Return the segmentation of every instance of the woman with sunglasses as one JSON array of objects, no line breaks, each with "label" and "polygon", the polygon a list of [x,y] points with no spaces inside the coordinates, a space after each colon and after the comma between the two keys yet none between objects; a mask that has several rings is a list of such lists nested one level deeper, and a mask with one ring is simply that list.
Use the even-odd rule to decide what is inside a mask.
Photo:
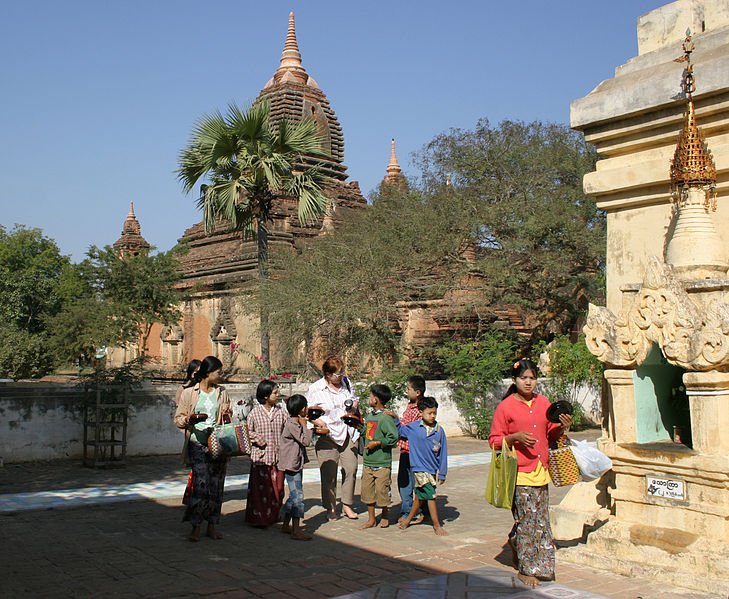
[{"label": "woman with sunglasses", "polygon": [[357,520],[358,516],[353,509],[354,493],[358,463],[358,441],[360,434],[358,429],[347,425],[341,418],[345,416],[354,414],[358,407],[358,401],[348,380],[344,373],[344,362],[337,356],[328,356],[322,365],[323,377],[311,385],[307,393],[307,402],[311,409],[320,407],[324,412],[320,419],[325,428],[319,427],[317,431],[319,435],[315,447],[320,466],[321,493],[322,501],[329,520],[338,519],[336,498],[338,470],[342,471],[342,485],[341,490],[342,512],[348,518]]}]

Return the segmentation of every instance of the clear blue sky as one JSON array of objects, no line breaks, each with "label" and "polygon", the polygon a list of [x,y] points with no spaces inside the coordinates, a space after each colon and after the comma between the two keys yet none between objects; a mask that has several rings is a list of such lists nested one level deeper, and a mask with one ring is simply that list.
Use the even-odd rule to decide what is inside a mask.
[{"label": "clear blue sky", "polygon": [[391,137],[396,137],[401,166],[412,175],[411,155],[438,134],[451,128],[472,128],[478,119],[569,122],[569,102],[585,95],[602,80],[613,77],[614,68],[637,54],[636,19],[668,0],[579,0],[500,2],[483,0],[402,2],[322,0],[258,1],[127,0],[123,2],[29,0],[3,3],[0,25],[0,194],[3,226],[19,223],[40,228],[60,245],[61,251],[79,261],[90,244],[101,246],[115,242],[132,200],[146,239],[163,251],[171,248],[187,227],[200,220],[192,197],[183,194],[175,176],[176,160],[194,122],[205,112],[252,101],[278,66],[290,10],[295,11],[298,40],[304,66],[328,96],[345,132],[345,163],[367,196],[385,174]]}]

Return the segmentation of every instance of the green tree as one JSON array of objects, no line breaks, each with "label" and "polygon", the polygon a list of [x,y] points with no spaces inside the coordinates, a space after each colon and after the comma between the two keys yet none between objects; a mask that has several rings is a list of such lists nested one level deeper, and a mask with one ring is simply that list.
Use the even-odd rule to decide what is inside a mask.
[{"label": "green tree", "polygon": [[521,304],[534,331],[533,340],[546,337],[550,332],[567,332],[585,309],[588,300],[598,301],[603,293],[601,272],[604,268],[605,216],[582,190],[582,176],[594,168],[596,154],[586,143],[582,135],[562,125],[505,121],[496,126],[482,119],[473,130],[454,130],[438,136],[425,147],[419,157],[426,187],[437,187],[450,176],[454,192],[471,206],[479,251],[475,267],[480,274],[480,290],[489,303]]},{"label": "green tree", "polygon": [[50,372],[54,366],[49,346],[49,337],[46,327],[46,320],[58,312],[62,305],[62,292],[63,280],[71,266],[68,257],[62,256],[58,247],[54,241],[44,236],[40,230],[17,225],[10,231],[0,226],[0,331],[3,341],[0,345],[0,377],[23,378],[40,377]]},{"label": "green tree", "polygon": [[553,401],[566,400],[572,403],[575,410],[573,416],[575,429],[583,424],[584,416],[583,402],[585,397],[591,395],[595,398],[594,403],[591,407],[593,412],[600,412],[600,406],[599,402],[600,396],[599,391],[602,381],[604,367],[594,355],[587,348],[584,337],[580,337],[574,344],[567,336],[557,336],[550,344],[540,343],[535,349],[535,353],[546,352],[549,359],[549,375],[543,382],[545,394]]},{"label": "green tree", "polygon": [[494,395],[497,386],[508,372],[509,366],[513,361],[518,345],[514,335],[506,331],[491,331],[483,334],[476,339],[465,342],[449,343],[438,349],[435,353],[443,366],[445,375],[449,378],[454,401],[464,419],[467,433],[481,439],[488,438],[495,405],[501,398]]},{"label": "green tree", "polygon": [[593,168],[595,156],[581,136],[560,125],[504,122],[494,128],[482,120],[473,131],[455,130],[435,138],[419,155],[423,173],[421,188],[382,185],[369,206],[325,237],[298,249],[299,253],[274,256],[276,276],[268,283],[266,295],[277,307],[270,326],[295,349],[320,335],[329,350],[373,355],[386,364],[395,363],[403,350],[398,330],[404,301],[427,304],[440,298],[439,317],[463,325],[455,329],[477,337],[498,328],[498,307],[517,303],[534,336],[515,340],[525,352],[535,340],[570,330],[590,300],[598,302],[602,292],[605,233],[604,215],[582,191],[582,177]]},{"label": "green tree", "polygon": [[[225,116],[218,112],[203,116],[193,129],[190,141],[180,154],[178,176],[186,192],[190,192],[201,180],[207,181],[201,187],[198,205],[202,210],[206,229],[210,230],[221,220],[233,228],[256,233],[258,250],[257,255],[260,280],[265,281],[268,277],[268,238],[267,231],[274,200],[279,197],[292,197],[298,202],[298,219],[302,224],[313,223],[325,210],[329,202],[321,188],[321,177],[315,167],[302,170],[302,156],[323,157],[322,139],[315,122],[307,119],[295,124],[283,119],[273,128],[270,123],[270,110],[268,102],[259,102],[246,111],[234,105],[230,106]],[[264,368],[270,371],[269,327],[267,302],[260,301],[261,339],[261,352]]]},{"label": "green tree", "polygon": [[111,246],[102,249],[91,247],[85,260],[76,266],[74,276],[69,278],[66,285],[69,296],[62,311],[50,319],[49,326],[53,333],[53,347],[59,361],[88,363],[98,347],[131,345],[137,347],[140,355],[144,357],[151,329],[154,324],[170,325],[179,321],[180,314],[178,306],[181,297],[175,286],[181,279],[177,251],[120,256]]},{"label": "green tree", "polygon": [[444,187],[439,193],[424,193],[391,188],[376,196],[371,206],[354,214],[332,232],[300,247],[298,253],[278,252],[272,256],[274,277],[267,283],[264,294],[277,309],[271,316],[272,330],[290,352],[297,352],[302,342],[309,348],[318,335],[325,340],[328,352],[348,353],[352,363],[356,361],[355,354],[377,358],[380,364],[395,365],[402,350],[398,329],[402,306],[399,302],[416,299],[425,301],[442,298],[447,291],[457,288],[469,265],[462,253],[472,235],[472,226],[457,199],[452,197]]}]

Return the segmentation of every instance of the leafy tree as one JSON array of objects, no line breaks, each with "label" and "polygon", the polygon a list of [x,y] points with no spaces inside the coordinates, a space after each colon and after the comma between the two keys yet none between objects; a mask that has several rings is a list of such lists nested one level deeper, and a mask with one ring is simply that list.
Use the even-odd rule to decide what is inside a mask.
[{"label": "leafy tree", "polygon": [[[549,377],[544,380],[544,392],[553,401],[563,399],[572,403],[575,410],[573,424],[576,429],[583,424],[584,416],[583,402],[585,397],[591,395],[596,398],[594,402],[599,402],[599,390],[602,380],[604,367],[589,350],[582,336],[574,343],[566,336],[557,336],[550,344],[541,343],[537,345],[536,352],[546,352],[549,359]],[[593,412],[600,412],[600,404],[590,406]]]},{"label": "leafy tree", "polygon": [[494,127],[486,120],[480,120],[474,130],[454,130],[438,136],[424,148],[419,157],[426,188],[438,186],[449,176],[455,192],[472,206],[477,245],[480,249],[475,267],[480,274],[480,290],[489,303],[520,304],[528,316],[527,324],[534,329],[534,340],[554,332],[568,331],[586,305],[588,299],[595,301],[603,292],[600,274],[604,267],[605,217],[592,200],[583,194],[582,177],[594,168],[596,154],[585,142],[583,136],[562,125],[505,121]]},{"label": "leafy tree", "polygon": [[178,322],[180,315],[178,305],[181,298],[174,285],[181,279],[176,250],[152,254],[146,252],[120,257],[114,248],[108,246],[102,249],[91,247],[85,260],[77,266],[73,277],[69,277],[67,288],[71,294],[62,311],[50,320],[49,326],[53,332],[54,349],[59,360],[89,362],[98,347],[135,345],[143,357],[153,324],[171,325]]},{"label": "leafy tree", "polygon": [[60,304],[58,287],[69,261],[68,257],[62,255],[54,241],[44,236],[39,229],[29,229],[18,225],[10,232],[0,225],[0,288],[3,300],[0,304],[0,316],[4,323],[11,323],[21,329],[34,334],[44,330],[43,319],[45,315],[56,312]]},{"label": "leafy tree", "polygon": [[[202,185],[197,205],[202,209],[206,228],[210,230],[221,221],[234,228],[257,234],[259,276],[262,282],[268,278],[268,240],[267,231],[274,200],[282,196],[294,198],[298,203],[298,218],[301,223],[310,223],[323,213],[329,202],[321,188],[321,178],[316,168],[301,169],[301,158],[323,156],[322,139],[315,122],[307,119],[295,124],[282,119],[275,128],[270,125],[270,108],[268,102],[259,102],[246,111],[234,105],[230,106],[225,116],[218,112],[203,116],[193,129],[190,141],[180,154],[178,176],[186,192],[190,192],[200,180],[208,181]],[[266,371],[270,370],[270,357],[267,302],[261,301],[261,356]]]},{"label": "leafy tree", "polygon": [[403,301],[443,300],[451,322],[463,319],[462,329],[477,336],[494,330],[498,306],[518,304],[534,337],[514,341],[524,347],[543,337],[569,331],[589,300],[596,301],[602,292],[602,269],[604,258],[604,216],[582,192],[582,176],[593,168],[595,156],[581,136],[560,125],[504,122],[495,127],[481,120],[473,131],[455,130],[435,138],[419,155],[423,173],[421,189],[382,185],[369,207],[326,236],[292,254],[275,256],[275,275],[266,287],[265,298],[277,308],[271,316],[272,331],[294,352],[303,341],[309,348],[319,334],[329,350],[372,355],[385,365],[396,362],[403,349],[398,330]]},{"label": "leafy tree", "polygon": [[49,348],[49,338],[46,328],[46,320],[58,312],[62,303],[62,287],[64,278],[70,266],[69,258],[62,255],[54,241],[44,236],[40,230],[17,225],[10,231],[0,226],[0,331],[3,341],[0,345],[0,377],[22,378],[41,377],[53,369],[53,361]]},{"label": "leafy tree", "polygon": [[447,291],[458,287],[459,281],[469,266],[462,253],[471,235],[471,225],[460,211],[459,204],[443,188],[442,193],[430,194],[393,189],[377,196],[372,206],[356,214],[332,232],[301,247],[298,253],[283,252],[273,255],[274,275],[265,287],[264,296],[276,309],[271,315],[271,326],[283,350],[298,351],[302,342],[310,349],[318,337],[326,341],[327,351],[372,357],[385,364],[394,364],[402,348],[397,330],[402,308],[398,303],[404,300],[419,299],[425,301],[443,297]]},{"label": "leafy tree", "polygon": [[466,432],[482,440],[488,437],[495,406],[501,398],[494,394],[500,392],[496,388],[507,373],[516,353],[517,343],[514,335],[506,331],[493,331],[485,333],[478,338],[467,342],[449,343],[438,349],[436,353],[443,366],[445,374],[451,382],[452,397],[464,419]]}]

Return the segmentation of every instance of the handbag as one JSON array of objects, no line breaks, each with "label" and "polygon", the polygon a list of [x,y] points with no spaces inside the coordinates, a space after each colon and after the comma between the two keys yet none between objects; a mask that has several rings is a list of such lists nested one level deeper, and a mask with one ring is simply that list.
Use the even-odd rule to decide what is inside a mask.
[{"label": "handbag", "polygon": [[556,448],[549,448],[548,468],[549,474],[555,486],[565,486],[574,484],[578,482],[580,477],[580,472],[574,455],[570,446],[571,441],[565,435],[561,435],[557,441]]},{"label": "handbag", "polygon": [[251,442],[248,430],[247,423],[238,424],[227,423],[214,426],[208,438],[208,448],[210,455],[213,459],[219,459],[225,457],[248,455],[251,453]]},{"label": "handbag", "polygon": [[505,440],[502,439],[502,447],[500,451],[492,448],[492,454],[491,465],[486,486],[485,497],[488,503],[498,508],[511,509],[514,495],[517,475],[517,459],[515,450],[509,448]]}]

